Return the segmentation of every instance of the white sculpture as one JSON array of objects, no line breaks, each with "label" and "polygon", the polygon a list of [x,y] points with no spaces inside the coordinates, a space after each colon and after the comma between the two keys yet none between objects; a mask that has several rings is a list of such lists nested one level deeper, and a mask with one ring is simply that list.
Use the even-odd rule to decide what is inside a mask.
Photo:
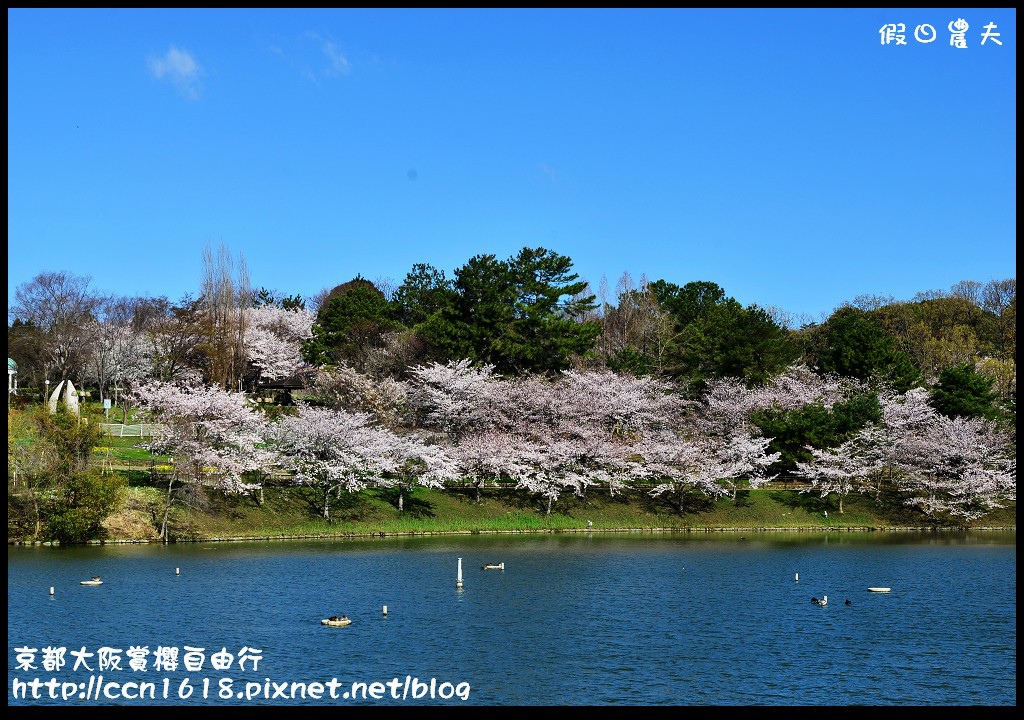
[{"label": "white sculpture", "polygon": [[79,415],[79,407],[78,394],[70,380],[65,380],[58,383],[51,395],[48,402],[50,412],[55,413],[62,388],[64,391],[64,401],[69,411]]}]

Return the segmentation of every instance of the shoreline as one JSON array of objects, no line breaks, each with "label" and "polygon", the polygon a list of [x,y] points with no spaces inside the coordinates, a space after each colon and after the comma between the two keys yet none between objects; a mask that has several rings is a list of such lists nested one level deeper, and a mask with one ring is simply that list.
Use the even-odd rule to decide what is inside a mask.
[{"label": "shoreline", "polygon": [[[303,540],[371,539],[483,535],[589,534],[659,534],[730,533],[747,532],[752,533],[849,532],[883,532],[926,533],[980,531],[1016,532],[1016,527],[989,526],[971,527],[959,526],[939,527],[883,526],[816,527],[812,526],[790,527],[751,527],[629,528],[573,528],[506,530],[472,530],[338,533],[322,534],[261,536],[219,536],[204,538],[188,538],[176,539],[166,542],[156,539],[97,539],[75,544],[91,546],[104,545],[202,543],[213,542],[257,542]],[[61,546],[60,541],[36,541],[8,540],[8,546]]]}]

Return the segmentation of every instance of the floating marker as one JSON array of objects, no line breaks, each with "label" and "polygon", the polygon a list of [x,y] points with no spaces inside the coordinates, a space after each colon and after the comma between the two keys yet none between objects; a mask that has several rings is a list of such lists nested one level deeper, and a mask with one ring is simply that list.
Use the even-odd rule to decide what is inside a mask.
[{"label": "floating marker", "polygon": [[799,580],[799,573],[796,573],[795,576],[795,581],[798,582]]},{"label": "floating marker", "polygon": [[53,586],[52,585],[49,589],[49,593],[52,597],[54,594],[55,590]]},{"label": "floating marker", "polygon": [[180,575],[180,568],[176,568],[176,575]]},{"label": "floating marker", "polygon": [[462,563],[462,557],[458,558],[458,564],[457,579],[456,588],[463,588]]},{"label": "floating marker", "polygon": [[383,605],[382,612],[383,616],[385,616],[385,618],[388,614],[388,610],[387,605]]}]

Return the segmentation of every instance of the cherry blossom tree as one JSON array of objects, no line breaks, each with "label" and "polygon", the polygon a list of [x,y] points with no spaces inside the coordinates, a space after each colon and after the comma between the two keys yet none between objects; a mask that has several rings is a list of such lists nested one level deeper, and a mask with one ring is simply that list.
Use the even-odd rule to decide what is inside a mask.
[{"label": "cherry blossom tree", "polygon": [[[397,490],[397,508],[400,512],[404,511],[404,496],[419,486],[443,490],[446,482],[458,479],[461,475],[460,468],[457,458],[443,446],[431,443],[419,434],[393,435],[393,454],[397,462],[397,470],[386,474],[379,480],[379,484]],[[386,429],[381,431],[390,434]]]},{"label": "cherry blossom tree", "polygon": [[722,460],[718,452],[718,442],[706,436],[697,435],[689,438],[681,437],[673,430],[646,437],[636,449],[641,460],[633,467],[636,478],[656,483],[649,493],[652,497],[663,497],[670,500],[680,515],[685,511],[686,499],[690,492],[695,490],[708,497],[715,498],[729,493],[720,483],[720,479],[730,474],[731,470]]},{"label": "cherry blossom tree", "polygon": [[245,309],[244,350],[245,359],[257,369],[259,377],[271,380],[284,378],[297,372],[304,364],[301,358],[301,344],[312,336],[312,327],[315,317],[303,307],[284,309],[275,305],[264,305]]},{"label": "cherry blossom tree", "polygon": [[634,447],[647,433],[660,432],[672,425],[685,404],[667,383],[651,378],[641,378],[604,371],[566,371],[553,380],[538,376],[519,377],[499,385],[500,392],[492,396],[492,425],[521,438],[527,451],[519,460],[534,464],[532,471],[519,476],[517,486],[541,497],[548,514],[556,500],[567,490],[582,498],[588,487],[604,483],[613,494],[627,487],[632,479],[629,457],[634,453]]},{"label": "cherry blossom tree", "polygon": [[502,430],[491,428],[485,428],[464,435],[452,449],[452,453],[463,475],[471,480],[475,493],[475,502],[480,502],[482,489],[487,483],[512,482],[518,483],[528,477],[533,467],[531,451],[527,450],[529,441]]},{"label": "cherry blossom tree", "polygon": [[916,507],[932,518],[945,514],[968,521],[978,518],[994,509],[1001,508],[1006,499],[1015,500],[1015,460],[1008,451],[1008,438],[993,422],[982,418],[949,418],[938,413],[923,433],[911,435],[905,438],[900,449],[901,464],[907,472],[899,483],[910,496],[905,500],[906,504]]},{"label": "cherry blossom tree", "polygon": [[404,494],[416,486],[443,488],[445,481],[458,478],[458,466],[454,459],[443,447],[426,443],[420,436],[412,434],[400,435],[374,424],[370,413],[357,413],[300,405],[298,415],[282,417],[275,439],[284,466],[294,472],[296,482],[312,487],[317,491],[323,519],[330,521],[330,498],[344,491],[355,493],[372,485],[398,489],[398,508],[402,511]]},{"label": "cherry blossom tree", "polygon": [[334,409],[357,413],[364,412],[372,414],[379,424],[395,430],[404,423],[409,409],[408,386],[404,383],[388,378],[374,379],[348,366],[342,365],[319,369],[314,378],[310,392],[319,403]]},{"label": "cherry blossom tree", "polygon": [[753,394],[758,409],[771,408],[782,410],[790,410],[797,409],[816,402],[829,409],[861,391],[866,387],[865,383],[854,378],[840,376],[835,373],[816,373],[801,362],[790,366],[764,386],[756,389]]},{"label": "cherry blossom tree", "polygon": [[[515,482],[517,488],[524,488],[548,498],[548,509],[558,496],[557,482],[552,480],[549,488],[545,483],[552,477],[547,471],[550,460],[544,453],[547,422],[539,419],[539,409],[550,396],[547,384],[533,379],[505,380],[493,374],[493,365],[473,367],[468,360],[414,368],[408,393],[422,426],[439,432],[452,446],[452,454],[463,475],[472,478],[476,501],[480,500],[482,488],[489,482]],[[529,391],[519,392],[525,384],[531,386]]]},{"label": "cherry blossom tree", "polygon": [[751,432],[736,432],[726,437],[710,437],[714,454],[713,462],[718,465],[722,474],[719,479],[719,483],[734,501],[741,486],[751,489],[756,489],[772,480],[777,476],[768,474],[768,468],[780,459],[782,453],[776,452],[770,454],[767,450],[772,438],[759,437]]},{"label": "cherry blossom tree", "polygon": [[170,476],[159,536],[167,542],[167,525],[171,504],[182,495],[200,495],[204,487],[213,487],[228,492],[245,492],[253,490],[255,486],[243,480],[243,474],[248,470],[259,446],[265,443],[266,427],[261,416],[250,408],[243,394],[228,392],[218,387],[182,387],[171,384],[152,381],[138,385],[133,392],[137,405],[156,423],[157,431],[148,445],[153,452],[172,455],[175,460]]},{"label": "cherry blossom tree", "polygon": [[746,428],[751,425],[750,418],[753,413],[766,405],[766,396],[757,390],[752,390],[737,378],[725,377],[707,380],[705,392],[701,399],[700,411],[688,417],[694,423],[696,431],[710,435],[727,436],[740,429]]},{"label": "cherry blossom tree", "polygon": [[516,486],[542,498],[546,515],[550,515],[554,504],[565,491],[572,491],[578,496],[583,496],[586,487],[594,483],[593,474],[586,471],[586,463],[583,454],[574,441],[559,441],[549,437],[540,439],[549,441],[542,444],[533,438],[524,438],[517,448],[516,460],[520,461],[528,470],[518,477]]},{"label": "cherry blossom tree", "polygon": [[822,449],[807,447],[814,459],[810,462],[798,462],[795,474],[810,480],[810,487],[799,491],[804,493],[815,491],[824,499],[834,493],[838,498],[838,513],[844,514],[844,498],[848,495],[870,485],[872,478],[878,477],[887,466],[891,453],[889,434],[882,426],[870,424],[846,441],[833,448]]},{"label": "cherry blossom tree", "polygon": [[896,488],[907,495],[905,502],[933,518],[945,515],[970,521],[1015,498],[1015,447],[1012,436],[995,422],[982,418],[949,418],[937,412],[930,403],[928,390],[917,387],[903,394],[888,391],[881,394],[883,421],[888,434],[886,439],[887,459]]},{"label": "cherry blossom tree", "polygon": [[583,417],[587,426],[597,426],[613,434],[625,437],[641,435],[651,430],[662,430],[675,424],[682,412],[692,404],[682,398],[671,383],[652,377],[640,377],[603,370],[584,372],[569,370],[562,374],[562,407],[569,411],[564,414],[570,422]]},{"label": "cherry blossom tree", "polygon": [[318,495],[323,520],[330,521],[330,498],[344,491],[354,493],[363,490],[372,482],[398,470],[401,464],[396,450],[397,440],[395,435],[373,426],[369,413],[351,413],[299,404],[298,415],[281,417],[275,436],[276,446],[281,455],[283,467],[293,471],[296,483],[311,487]]},{"label": "cherry blossom tree", "polygon": [[461,361],[414,368],[408,394],[423,427],[440,431],[455,447],[453,451],[465,474],[472,478],[478,501],[482,487],[488,482],[513,481],[518,487],[538,496],[548,514],[561,494],[569,491],[581,497],[595,484],[606,484],[613,493],[629,485],[631,478],[628,460],[632,447],[645,433],[670,427],[685,405],[669,383],[652,378],[638,378],[606,371],[566,371],[551,379],[536,374],[507,379],[494,375],[492,366],[473,367],[467,359]]},{"label": "cherry blossom tree", "polygon": [[257,427],[258,436],[252,444],[247,454],[242,458],[241,471],[247,481],[243,489],[250,492],[259,506],[263,506],[265,501],[264,494],[265,485],[269,475],[275,471],[280,470],[280,455],[275,445],[276,429],[272,423],[264,421]]},{"label": "cherry blossom tree", "polygon": [[410,375],[408,395],[410,403],[419,415],[419,421],[423,426],[441,431],[448,436],[456,439],[471,428],[484,426],[489,422],[490,405],[498,379],[493,373],[494,365],[475,366],[467,359],[440,364],[436,362],[425,366],[416,366],[410,370]]},{"label": "cherry blossom tree", "polygon": [[903,393],[887,387],[882,389],[879,395],[879,402],[882,412],[882,426],[886,432],[884,441],[886,472],[877,474],[874,492],[875,501],[880,500],[884,478],[891,483],[895,483],[897,476],[904,472],[903,458],[906,441],[914,436],[925,433],[936,420],[938,413],[930,403],[930,394],[924,387],[914,388]]},{"label": "cherry blossom tree", "polygon": [[110,388],[120,391],[144,380],[149,374],[151,366],[148,356],[143,333],[136,329],[129,318],[114,316],[102,320],[92,319],[85,324],[86,330],[92,339],[87,367],[90,379],[95,381],[100,391],[100,399],[107,397]]},{"label": "cherry blossom tree", "polygon": [[768,468],[780,459],[781,453],[767,451],[772,439],[763,436],[760,430],[751,420],[752,413],[770,403],[779,404],[775,394],[781,395],[785,402],[792,402],[792,393],[761,388],[751,389],[735,378],[721,378],[709,381],[702,399],[687,416],[683,426],[685,434],[702,438],[705,449],[714,456],[713,462],[723,471],[729,470],[719,478],[719,483],[734,500],[742,484],[751,489],[755,489],[775,478],[768,474]]}]

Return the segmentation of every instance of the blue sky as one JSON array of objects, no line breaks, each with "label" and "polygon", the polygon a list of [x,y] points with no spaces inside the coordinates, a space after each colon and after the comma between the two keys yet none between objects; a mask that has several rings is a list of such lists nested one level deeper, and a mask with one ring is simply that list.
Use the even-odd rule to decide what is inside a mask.
[{"label": "blue sky", "polygon": [[[492,10],[388,9],[8,9],[8,219],[9,305],[17,286],[50,269],[88,275],[96,289],[121,295],[180,296],[199,290],[204,246],[244,255],[252,285],[307,297],[357,276],[400,283],[416,262],[452,272],[478,253],[507,258],[529,245],[572,257],[574,270],[597,291],[603,276],[612,290],[621,275],[673,282],[712,281],[745,305],[754,303],[817,319],[860,294],[907,298],[964,280],[986,281],[1016,277],[1016,12],[1012,9],[510,9]],[[880,29],[888,23],[904,23],[906,45],[883,44]],[[949,22],[966,20],[965,49],[950,45]],[[926,24],[936,28],[933,42],[916,41],[913,29]],[[999,37],[981,42],[987,23]]]}]

